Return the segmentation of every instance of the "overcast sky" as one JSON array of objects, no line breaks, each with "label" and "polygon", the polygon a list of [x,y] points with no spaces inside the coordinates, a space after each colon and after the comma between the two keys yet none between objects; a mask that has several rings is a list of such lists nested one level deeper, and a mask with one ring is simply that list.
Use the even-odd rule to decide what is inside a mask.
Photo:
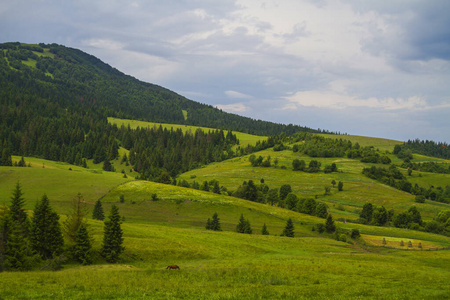
[{"label": "overcast sky", "polygon": [[10,1],[0,0],[0,42],[15,41],[30,43],[56,43],[80,49],[93,55],[123,72],[144,81],[161,85],[193,100],[213,105],[226,111],[253,118],[344,132],[351,134],[407,140],[416,138],[450,142],[450,1],[383,0],[281,0],[273,1],[251,0],[238,1],[206,0],[155,1],[95,0],[60,1],[40,0],[30,1],[14,0]]}]

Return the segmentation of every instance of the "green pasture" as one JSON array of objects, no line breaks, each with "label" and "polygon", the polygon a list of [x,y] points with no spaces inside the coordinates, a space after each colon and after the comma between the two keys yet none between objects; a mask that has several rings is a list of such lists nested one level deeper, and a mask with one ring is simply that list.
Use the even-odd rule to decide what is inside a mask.
[{"label": "green pasture", "polygon": [[[444,299],[450,297],[450,250],[430,251],[426,249],[445,248],[450,246],[449,237],[410,230],[337,222],[337,226],[346,230],[359,229],[363,239],[356,244],[336,241],[329,234],[319,234],[311,229],[316,223],[325,223],[323,219],[275,207],[217,194],[174,186],[122,178],[123,174],[102,171],[93,164],[87,169],[61,163],[32,158],[24,158],[32,167],[0,167],[0,203],[7,206],[16,182],[20,180],[27,208],[32,209],[36,200],[46,193],[63,221],[70,210],[70,202],[77,193],[82,194],[89,209],[89,230],[94,240],[94,249],[99,250],[102,240],[103,222],[90,219],[94,202],[101,198],[106,215],[115,203],[124,219],[122,225],[125,249],[121,264],[99,264],[88,266],[69,264],[59,271],[5,272],[0,275],[0,298],[5,299],[254,299],[350,299],[357,298],[380,299]],[[334,204],[340,203],[350,210],[362,204],[355,197],[370,188],[371,192],[379,190],[377,195],[392,194],[384,200],[398,197],[408,204],[409,197],[401,198],[399,192],[356,176],[351,170],[359,168],[356,162],[339,161],[339,167],[349,171],[335,174],[308,174],[280,168],[251,168],[245,156],[197,170],[195,181],[215,179],[212,173],[223,176],[217,179],[222,183],[239,185],[244,180],[264,178],[269,187],[279,186],[285,181],[293,184],[295,193],[320,193],[321,185],[330,182],[333,178],[345,180],[343,192],[333,191],[332,196],[318,198],[328,202],[336,219]],[[235,228],[241,214],[250,221],[254,234],[250,235],[236,233]],[[206,221],[216,211],[219,216],[223,231],[215,232],[204,229]],[[289,238],[280,236],[288,218],[294,221],[296,238]],[[281,162],[287,165],[293,152],[284,151],[277,154],[268,150],[260,154],[279,155]],[[398,240],[413,241],[413,249],[393,247]],[[264,236],[259,233],[265,222],[271,235]],[[178,264],[182,270],[165,270],[168,264]],[[378,245],[384,237],[388,242],[385,248]],[[184,176],[191,180],[193,170]],[[158,201],[152,201],[152,194],[157,194]],[[422,251],[417,248],[419,241],[423,246]],[[120,203],[121,194],[125,201]],[[231,165],[236,169],[234,174]]]},{"label": "green pasture", "polygon": [[[421,212],[424,219],[432,219],[439,211],[450,207],[450,205],[429,201],[423,204],[414,202],[415,196],[380,183],[367,177],[362,174],[362,168],[370,166],[357,160],[342,158],[313,158],[288,150],[276,152],[271,149],[257,152],[256,156],[270,157],[273,165],[276,158],[279,162],[277,167],[273,166],[269,168],[257,167],[252,167],[248,160],[249,156],[234,158],[223,162],[211,164],[202,168],[190,171],[179,176],[179,180],[186,180],[191,183],[195,180],[200,183],[215,179],[229,190],[234,191],[245,181],[252,180],[258,184],[262,178],[269,188],[279,188],[284,184],[290,184],[295,194],[302,198],[313,197],[328,204],[330,210],[337,218],[350,219],[357,219],[361,208],[366,203],[385,206],[388,210],[393,208],[396,213],[405,211],[415,204]],[[323,167],[329,164],[336,163],[340,173],[309,173],[292,170],[292,162],[295,158],[304,160],[307,166],[312,159],[320,161]],[[409,178],[414,185],[416,177],[418,183],[425,186],[429,183],[446,185],[450,183],[450,174],[441,174],[423,173],[419,178],[413,171],[413,176]],[[340,192],[331,185],[332,180],[344,182],[344,189]],[[331,187],[331,195],[324,196],[326,186]]]},{"label": "green pasture", "polygon": [[[82,266],[69,266],[58,272],[39,271],[3,273],[0,282],[0,297],[7,299],[37,298],[42,299],[332,299],[445,299],[450,297],[450,285],[448,281],[450,274],[450,251],[408,251],[385,248],[375,251],[328,239],[307,237],[291,238],[272,236],[247,235],[230,232],[211,232],[204,230],[155,225],[142,225],[125,222],[122,226],[126,236],[125,240],[126,250],[122,264]],[[178,264],[181,270],[165,270],[168,264]]]},{"label": "green pasture", "polygon": [[376,149],[378,149],[381,151],[387,151],[392,152],[395,145],[399,144],[403,144],[403,142],[395,140],[381,138],[361,136],[351,135],[345,135],[323,134],[317,134],[327,138],[338,139],[348,140],[353,143],[359,143],[363,147],[368,146],[372,146]]},{"label": "green pasture", "polygon": [[[166,129],[171,130],[171,129],[176,130],[180,129],[184,132],[190,132],[194,133],[197,129],[201,129],[205,132],[211,131],[215,131],[217,129],[211,128],[186,125],[171,124],[148,122],[134,120],[113,118],[114,117],[108,117],[108,122],[116,125],[120,128],[123,124],[126,128],[128,125],[133,129],[138,127],[143,128],[152,128],[161,126]],[[233,132],[239,140],[239,144],[242,148],[248,145],[255,145],[257,141],[267,140],[267,137],[258,136],[234,131]],[[185,117],[187,116],[187,111],[186,113],[182,112]],[[226,136],[228,131],[226,129],[224,132]]]}]

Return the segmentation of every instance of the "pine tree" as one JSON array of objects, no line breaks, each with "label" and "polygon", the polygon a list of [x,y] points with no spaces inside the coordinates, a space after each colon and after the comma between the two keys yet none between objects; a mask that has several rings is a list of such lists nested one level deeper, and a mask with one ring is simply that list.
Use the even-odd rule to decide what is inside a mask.
[{"label": "pine tree", "polygon": [[268,232],[266,224],[264,223],[263,227],[262,228],[261,234],[264,235],[269,235],[269,232]]},{"label": "pine tree", "polygon": [[123,242],[123,233],[121,227],[121,219],[117,205],[112,205],[110,214],[108,218],[104,223],[104,234],[103,243],[101,249],[101,254],[107,262],[114,263],[118,261],[120,254],[126,249],[122,246]]},{"label": "pine tree", "polygon": [[51,258],[61,253],[64,241],[59,221],[59,217],[57,213],[53,211],[50,205],[48,197],[44,194],[40,201],[36,205],[31,223],[30,238],[31,248],[38,253],[42,258],[47,259]]},{"label": "pine tree", "polygon": [[104,213],[101,202],[100,200],[97,200],[93,210],[93,214],[92,218],[98,220],[104,220]]},{"label": "pine tree", "polygon": [[76,233],[75,238],[75,245],[73,248],[73,255],[75,259],[76,260],[82,264],[85,265],[91,264],[93,260],[92,258],[92,254],[91,249],[92,247],[90,238],[86,227],[85,224],[81,224]]},{"label": "pine tree", "polygon": [[207,220],[205,228],[208,230],[212,230],[212,225],[211,220],[209,217],[208,220]]},{"label": "pine tree", "polygon": [[27,239],[24,239],[22,231],[20,224],[16,221],[13,221],[9,216],[4,219],[4,223],[10,223],[4,226],[8,226],[6,242],[4,246],[4,255],[3,268],[7,270],[14,270],[23,271],[31,269],[32,256],[29,249]]},{"label": "pine tree", "polygon": [[11,198],[10,211],[9,213],[13,221],[17,222],[19,226],[23,236],[27,236],[29,227],[29,221],[26,212],[24,208],[25,201],[23,197],[23,193],[19,182],[17,182]]},{"label": "pine tree", "polygon": [[331,214],[328,214],[325,224],[325,230],[329,233],[333,233],[336,229],[336,225],[335,227],[334,221]]},{"label": "pine tree", "polygon": [[212,218],[211,225],[211,229],[215,231],[222,231],[220,223],[220,220],[218,216],[217,212],[215,212]]},{"label": "pine tree", "polygon": [[0,166],[12,166],[12,158],[7,147],[7,146],[3,148],[2,155],[0,161]]},{"label": "pine tree", "polygon": [[63,231],[64,235],[67,239],[67,241],[71,244],[75,243],[75,237],[79,228],[83,225],[86,225],[87,208],[83,200],[83,196],[79,192],[73,200],[72,205],[72,212],[63,223]]},{"label": "pine tree", "polygon": [[287,221],[286,225],[282,233],[282,236],[290,237],[294,237],[294,227],[293,222],[290,217]]}]

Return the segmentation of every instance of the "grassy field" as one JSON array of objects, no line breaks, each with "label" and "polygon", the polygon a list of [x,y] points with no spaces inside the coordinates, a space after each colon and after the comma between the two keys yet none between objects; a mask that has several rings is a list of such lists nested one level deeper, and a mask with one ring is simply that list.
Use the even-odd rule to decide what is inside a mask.
[{"label": "grassy field", "polygon": [[[277,167],[264,168],[260,167],[252,167],[248,160],[248,156],[236,158],[222,162],[208,165],[203,168],[190,171],[181,175],[180,180],[184,179],[190,182],[194,181],[201,182],[215,179],[230,190],[234,190],[245,181],[251,180],[258,182],[262,179],[271,188],[279,188],[284,184],[291,184],[294,193],[301,197],[313,197],[328,204],[331,212],[340,218],[355,219],[359,217],[359,211],[365,203],[369,202],[376,205],[382,205],[389,209],[393,209],[396,213],[405,211],[415,204],[421,212],[424,219],[431,219],[440,211],[450,207],[449,205],[431,201],[421,204],[414,201],[414,196],[368,178],[361,173],[363,168],[369,166],[356,160],[344,158],[314,158],[324,166],[335,162],[341,172],[324,174],[323,172],[315,173],[309,173],[292,170],[292,161],[297,158],[305,161],[307,166],[312,158],[288,150],[277,152],[269,149],[256,153],[264,157],[271,156],[272,162],[277,158],[279,162]],[[428,188],[430,184],[445,186],[450,183],[450,174],[435,174],[422,172],[422,178],[414,171],[413,176],[409,178],[412,183],[417,183]],[[331,187],[332,180],[344,182],[344,191],[338,192],[336,187],[331,189],[331,195],[324,195],[325,186]]]},{"label": "grassy field", "polygon": [[[336,222],[337,226],[345,231],[357,229],[363,234],[359,242],[338,242],[330,235],[311,230],[315,224],[324,223],[323,219],[275,207],[217,194],[175,186],[134,180],[134,173],[117,161],[112,162],[118,172],[123,168],[129,178],[124,178],[123,174],[101,171],[101,164],[88,163],[89,169],[35,158],[24,158],[32,167],[0,167],[0,205],[7,205],[17,180],[21,183],[27,208],[31,210],[38,199],[45,193],[63,221],[70,208],[71,201],[78,193],[82,194],[89,210],[89,231],[94,239],[94,249],[99,250],[102,240],[103,222],[90,219],[94,202],[100,198],[107,215],[112,204],[116,204],[123,219],[124,243],[126,249],[120,264],[106,264],[99,259],[97,264],[90,266],[67,264],[61,271],[2,272],[0,282],[0,299],[343,299],[450,299],[450,238],[425,232],[388,227],[369,226],[347,222]],[[344,158],[319,159],[323,166],[335,162],[341,171],[333,174],[294,172],[291,165],[294,158],[304,159],[308,163],[312,159],[289,150],[278,152],[269,149],[256,154],[279,159],[279,166],[269,168],[251,167],[247,156],[209,165],[182,175],[178,179],[201,182],[216,179],[230,190],[236,189],[245,180],[264,181],[272,188],[287,183],[292,185],[294,193],[302,197],[314,197],[327,203],[334,218],[355,219],[364,203],[369,202],[403,211],[416,204],[425,220],[430,220],[438,210],[448,209],[449,205],[431,202],[417,204],[411,195],[373,181],[360,174],[365,165],[357,161]],[[446,183],[448,175],[413,172],[410,181]],[[253,235],[235,233],[235,229],[241,214],[250,221]],[[219,216],[223,231],[215,232],[204,229],[206,222],[216,211]],[[280,236],[288,218],[294,221],[295,239]],[[344,190],[339,192],[333,187],[331,195],[323,196],[324,186],[331,186],[332,179],[344,182]],[[165,270],[169,264],[178,264],[182,270]],[[270,235],[266,236],[260,234],[263,224],[267,225]],[[158,201],[152,201],[152,193],[157,195]],[[120,156],[127,152],[120,149]]]}]

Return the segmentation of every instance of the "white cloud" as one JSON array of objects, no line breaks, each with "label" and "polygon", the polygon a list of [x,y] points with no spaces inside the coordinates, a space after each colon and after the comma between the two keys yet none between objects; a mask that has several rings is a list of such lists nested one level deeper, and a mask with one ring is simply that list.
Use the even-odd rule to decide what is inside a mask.
[{"label": "white cloud", "polygon": [[229,91],[225,91],[225,93],[229,98],[236,99],[252,99],[253,97],[249,95],[244,94],[236,91],[228,90]]},{"label": "white cloud", "polygon": [[244,112],[248,110],[248,107],[242,103],[233,103],[235,104],[219,105],[221,104],[214,106],[217,108],[228,112],[235,113],[239,113]]},{"label": "white cloud", "polygon": [[413,96],[406,99],[400,98],[390,98],[378,99],[374,97],[364,99],[360,99],[356,97],[338,93],[333,91],[305,91],[301,92],[298,92],[291,96],[283,97],[290,102],[283,109],[293,109],[294,106],[302,106],[323,108],[332,109],[345,109],[351,107],[358,108],[356,107],[365,108],[378,109],[390,111],[391,110],[422,110],[431,108],[428,105],[426,100],[418,96]]}]

